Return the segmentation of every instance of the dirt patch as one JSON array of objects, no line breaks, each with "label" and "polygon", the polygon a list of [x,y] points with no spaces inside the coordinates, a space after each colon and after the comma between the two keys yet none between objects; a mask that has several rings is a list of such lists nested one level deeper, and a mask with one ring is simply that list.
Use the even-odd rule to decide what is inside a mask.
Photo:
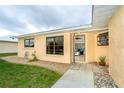
[{"label": "dirt patch", "polygon": [[58,63],[54,62],[42,61],[41,60],[36,62],[27,62],[27,60],[26,59],[15,56],[10,56],[8,57],[4,57],[0,59],[2,59],[12,63],[20,64],[24,64],[33,65],[44,67],[59,73],[63,74],[69,69],[70,65],[71,64]]}]

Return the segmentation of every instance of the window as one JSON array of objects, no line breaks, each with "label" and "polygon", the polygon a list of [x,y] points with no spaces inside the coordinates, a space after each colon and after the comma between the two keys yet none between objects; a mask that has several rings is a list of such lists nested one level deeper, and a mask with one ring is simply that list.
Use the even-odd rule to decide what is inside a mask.
[{"label": "window", "polygon": [[47,47],[46,50],[47,54],[54,54],[63,55],[63,45],[64,41],[63,36],[57,36],[55,37],[47,37],[46,40]]},{"label": "window", "polygon": [[24,47],[34,47],[34,39],[33,38],[31,39],[25,39],[24,42]]},{"label": "window", "polygon": [[109,45],[108,32],[104,32],[106,33],[102,33],[97,36],[97,45],[100,46],[105,46]]}]

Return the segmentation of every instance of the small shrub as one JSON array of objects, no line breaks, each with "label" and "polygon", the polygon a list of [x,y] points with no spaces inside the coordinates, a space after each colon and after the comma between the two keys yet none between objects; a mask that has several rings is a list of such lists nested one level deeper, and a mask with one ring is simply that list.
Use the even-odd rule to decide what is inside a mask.
[{"label": "small shrub", "polygon": [[103,66],[107,65],[106,64],[106,56],[100,56],[99,59],[99,64]]},{"label": "small shrub", "polygon": [[29,60],[29,62],[39,61],[38,60],[36,56],[36,52],[35,52],[32,54],[33,58],[34,59]]}]

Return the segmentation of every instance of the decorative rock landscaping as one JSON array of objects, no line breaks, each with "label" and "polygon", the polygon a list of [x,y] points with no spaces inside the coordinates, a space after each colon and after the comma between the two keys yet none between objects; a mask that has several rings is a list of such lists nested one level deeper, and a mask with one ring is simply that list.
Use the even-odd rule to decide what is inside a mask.
[{"label": "decorative rock landscaping", "polygon": [[95,70],[93,70],[94,76],[94,84],[95,88],[117,88],[118,87],[115,83],[111,76],[109,75],[108,68],[107,66],[100,66],[97,64],[95,64],[94,67]]}]

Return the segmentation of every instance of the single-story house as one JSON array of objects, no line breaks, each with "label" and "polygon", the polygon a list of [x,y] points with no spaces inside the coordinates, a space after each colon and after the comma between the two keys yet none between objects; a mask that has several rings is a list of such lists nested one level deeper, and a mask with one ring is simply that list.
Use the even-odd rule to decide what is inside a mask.
[{"label": "single-story house", "polygon": [[22,35],[18,37],[18,56],[20,57],[24,57],[28,54],[28,58],[32,58],[32,53],[36,53],[37,58],[41,60],[53,62],[68,63],[85,63],[97,61],[98,63],[100,55],[101,56],[106,56],[106,60],[108,65],[109,65],[109,71],[111,75],[115,81],[119,86],[120,87],[124,87],[124,59],[124,31],[124,6],[109,6],[105,5],[107,6],[93,6],[92,17],[92,24],[87,25],[83,26],[69,28],[57,29],[49,31],[40,32],[36,33]]},{"label": "single-story house", "polygon": [[12,41],[4,40],[0,40],[0,53],[17,53],[17,49],[18,43],[17,41]]}]

